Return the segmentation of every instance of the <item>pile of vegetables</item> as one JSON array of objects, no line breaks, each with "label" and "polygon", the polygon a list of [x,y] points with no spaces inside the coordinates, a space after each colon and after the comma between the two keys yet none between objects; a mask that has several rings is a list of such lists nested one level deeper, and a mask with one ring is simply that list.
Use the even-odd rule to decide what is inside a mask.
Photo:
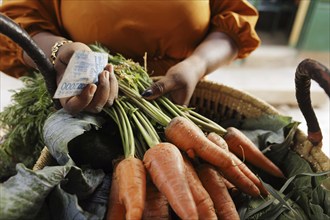
[{"label": "pile of vegetables", "polygon": [[[73,117],[63,110],[52,113],[45,123],[43,134],[45,144],[60,166],[50,171],[47,166],[44,171],[36,171],[35,179],[57,179],[50,184],[45,184],[48,192],[50,185],[54,187],[65,177],[67,183],[56,187],[47,201],[57,207],[67,207],[63,204],[74,204],[63,215],[47,210],[40,211],[40,205],[35,213],[40,217],[48,214],[61,218],[71,216],[83,216],[90,219],[93,213],[100,218],[115,219],[169,219],[174,216],[185,219],[329,219],[329,191],[321,187],[326,173],[313,174],[309,164],[289,149],[298,123],[281,116],[242,120],[240,130],[234,127],[225,128],[187,107],[176,105],[164,96],[152,101],[145,100],[139,94],[153,82],[145,69],[138,64],[119,55],[113,56],[104,48],[96,44],[90,47],[95,51],[109,53],[109,63],[112,63],[119,83],[120,94],[112,107],[105,107],[99,115],[81,114]],[[116,128],[112,127],[117,133],[108,139],[120,134],[121,143],[115,143],[123,150],[108,165],[111,169],[111,186],[106,184],[106,175],[101,186],[100,179],[103,175],[94,169],[84,168],[80,171],[75,165],[80,163],[78,154],[83,152],[83,141],[72,146],[78,139],[82,140],[96,130],[101,131],[109,121],[116,123]],[[97,186],[103,191],[103,184],[107,188],[106,195],[107,202],[87,207],[85,201],[98,196]],[[8,179],[11,183],[20,180],[26,171],[18,165],[18,176]],[[101,152],[96,156],[90,153],[90,161],[97,159]],[[73,158],[72,149],[77,149],[77,157]],[[257,147],[251,139],[260,139]],[[265,149],[267,157],[258,148]],[[83,189],[74,198],[78,188]],[[9,183],[5,181],[4,186],[9,187]],[[252,131],[242,133],[243,129]],[[16,194],[23,194],[18,189]],[[96,146],[90,146],[91,150]]]},{"label": "pile of vegetables", "polygon": [[[186,165],[190,163],[188,158],[204,160],[199,165],[206,164],[212,167],[224,178],[246,194],[255,197],[269,194],[261,182],[249,168],[228,150],[241,147],[247,161],[253,161],[257,158],[261,158],[261,169],[265,167],[272,174],[279,177],[284,177],[280,169],[261,153],[238,129],[231,128],[227,130],[198,114],[189,114],[192,110],[188,111],[182,107],[174,105],[168,98],[162,97],[154,101],[150,102],[142,98],[139,94],[151,85],[151,80],[146,72],[136,64],[127,65],[123,58],[115,60],[109,55],[110,62],[115,64],[115,73],[118,77],[119,85],[121,94],[115,103],[113,107],[104,109],[118,124],[124,147],[125,158],[119,162],[114,171],[114,182],[118,181],[118,195],[113,201],[109,201],[110,210],[109,219],[117,219],[119,211],[114,210],[113,205],[120,203],[127,213],[120,218],[133,219],[141,219],[144,211],[144,203],[146,195],[146,175],[150,176],[152,182],[161,193],[165,195],[171,207],[181,219],[192,219],[205,218],[209,219],[224,218],[239,218],[233,202],[229,205],[219,207],[219,202],[215,208],[207,191],[202,184],[193,165]],[[213,132],[218,135],[217,139],[224,140],[218,145],[206,137],[205,132]],[[135,144],[134,139],[143,136],[139,139],[140,144],[147,147],[140,149],[140,158],[135,157]],[[163,133],[163,138],[159,137],[158,133]],[[196,181],[189,182],[194,176]],[[207,182],[209,177],[203,177]],[[204,195],[199,194],[204,190]],[[116,218],[112,216],[116,212]],[[226,211],[227,207],[232,208]],[[205,204],[205,200],[210,203]]]}]

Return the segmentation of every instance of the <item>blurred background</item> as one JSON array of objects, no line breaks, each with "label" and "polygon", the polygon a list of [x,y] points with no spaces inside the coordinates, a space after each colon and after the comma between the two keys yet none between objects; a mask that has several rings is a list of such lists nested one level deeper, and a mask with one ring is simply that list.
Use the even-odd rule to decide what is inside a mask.
[{"label": "blurred background", "polygon": [[[207,79],[217,82],[239,89],[265,101],[277,108],[282,114],[290,116],[295,120],[301,122],[300,129],[307,132],[306,123],[297,104],[295,96],[295,90],[294,77],[297,65],[303,60],[307,58],[311,58],[318,61],[329,68],[330,66],[330,0],[248,0],[259,10],[260,16],[256,28],[262,42],[261,46],[246,59],[237,61],[207,76]],[[313,106],[319,121],[324,138],[323,143],[323,150],[329,157],[330,153],[329,147],[330,143],[329,139],[330,133],[329,126],[330,122],[329,117],[329,109],[330,105],[329,100],[322,88],[316,83],[312,81],[311,92],[311,97]],[[0,72],[0,85],[1,89],[0,100],[0,111],[10,103],[10,99],[11,93],[8,89],[16,89],[22,86],[21,82]]]},{"label": "blurred background", "polygon": [[[302,123],[298,127],[307,134],[307,128],[305,120],[297,104],[295,93],[295,85],[294,81],[296,68],[300,62],[307,58],[311,58],[330,68],[330,0],[248,0],[259,10],[260,16],[256,28],[262,42],[261,46],[246,59],[234,62],[234,63],[207,76],[207,79],[227,85],[251,94],[256,97],[262,99],[277,108],[282,114],[290,116],[295,120]],[[323,142],[323,150],[329,157],[330,153],[330,143],[329,139],[330,133],[329,126],[330,104],[329,99],[325,92],[316,82],[312,81],[311,88],[311,96],[312,104],[319,122],[324,137]]]}]

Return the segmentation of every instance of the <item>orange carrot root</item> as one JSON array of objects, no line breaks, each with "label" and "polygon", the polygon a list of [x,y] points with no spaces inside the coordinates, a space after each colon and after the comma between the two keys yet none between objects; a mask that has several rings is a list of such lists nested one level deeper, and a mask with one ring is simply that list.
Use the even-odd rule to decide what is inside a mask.
[{"label": "orange carrot root", "polygon": [[108,204],[107,214],[106,219],[109,220],[125,220],[125,209],[124,205],[120,202],[119,197],[119,192],[118,177],[116,173],[116,166],[115,166],[112,177],[109,199]]},{"label": "orange carrot root", "polygon": [[231,197],[223,180],[223,178],[212,165],[208,164],[201,164],[197,169],[198,174],[203,185],[208,192],[211,197],[214,204],[217,215],[219,219],[226,220],[238,220],[240,219],[234,203]]},{"label": "orange carrot root", "polygon": [[212,132],[207,135],[207,137],[208,139],[223,149],[227,151],[229,151],[229,150],[228,146],[226,142],[221,136],[214,132]]},{"label": "orange carrot root", "polygon": [[165,130],[165,135],[168,141],[172,143],[182,150],[186,152],[191,157],[197,156],[219,168],[225,177],[242,191],[252,196],[257,197],[261,194],[258,188],[249,178],[244,175],[239,168],[233,165],[231,157],[228,151],[220,148],[206,137],[200,128],[193,123],[187,119],[183,117],[174,117],[168,125]]},{"label": "orange carrot root", "polygon": [[237,156],[232,153],[231,152],[233,161],[234,162],[236,166],[238,166],[241,171],[247,176],[248,176],[251,181],[257,186],[262,194],[263,195],[265,196],[269,194],[268,192],[256,175],[240,160]]},{"label": "orange carrot root", "polygon": [[[264,187],[261,182],[257,177],[236,155],[231,152],[229,152],[230,155],[232,159],[234,166],[238,166],[239,169],[257,186],[263,195],[268,195],[268,193],[266,189]],[[212,133],[208,134],[207,138],[217,145],[223,149],[229,150],[228,146],[224,139],[219,135],[215,133]]]},{"label": "orange carrot root", "polygon": [[116,172],[118,177],[119,191],[119,199],[121,203],[125,206],[126,212],[126,219],[141,219],[143,212],[145,203],[146,193],[146,173],[145,168],[143,162],[139,159],[133,157],[129,157],[119,162],[118,166],[116,168]]},{"label": "orange carrot root", "polygon": [[255,146],[253,142],[249,139],[239,130],[233,127],[229,127],[228,129],[227,127],[227,132],[224,138],[228,145],[230,151],[241,158],[243,158],[243,152],[244,154],[245,159],[253,165],[277,177],[284,178],[284,175],[280,169],[269,159]]},{"label": "orange carrot root", "polygon": [[[217,145],[225,150],[229,151],[229,150],[228,146],[226,142],[221,136],[214,132],[210,132],[207,136],[207,138]],[[239,189],[227,180],[228,179],[223,178],[223,180],[229,192],[232,197],[235,196],[239,195],[240,193]]]},{"label": "orange carrot root", "polygon": [[146,198],[146,202],[144,211],[142,220],[166,220],[170,219],[170,209],[169,204],[167,199],[156,187],[152,182],[151,180],[147,182],[147,188],[146,193],[147,191]]},{"label": "orange carrot root", "polygon": [[214,205],[210,196],[206,190],[203,186],[193,166],[190,162],[188,158],[185,156],[183,156],[186,168],[186,174],[189,186],[196,204],[199,217],[200,220],[204,220],[202,219],[208,220],[217,219],[217,216],[215,212]]},{"label": "orange carrot root", "polygon": [[163,142],[156,145],[147,150],[144,156],[143,161],[148,172],[153,182],[156,186],[160,192],[164,194],[168,200],[172,208],[178,216],[182,219],[198,219],[198,214],[196,206],[186,178],[185,172],[185,168],[183,160],[181,153],[176,146],[172,144]]},{"label": "orange carrot root", "polygon": [[226,186],[229,193],[230,193],[231,197],[235,197],[239,195],[240,194],[240,190],[226,179],[224,178],[222,178],[224,183],[225,183]]}]

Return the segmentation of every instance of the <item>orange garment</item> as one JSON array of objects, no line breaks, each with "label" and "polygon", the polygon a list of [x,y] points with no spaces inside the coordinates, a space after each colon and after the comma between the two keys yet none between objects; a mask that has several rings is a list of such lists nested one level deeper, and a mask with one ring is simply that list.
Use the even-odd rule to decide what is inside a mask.
[{"label": "orange garment", "polygon": [[[43,31],[47,31],[64,36],[69,39],[87,44],[99,42],[106,46],[113,53],[120,53],[126,57],[142,62],[144,54],[147,53],[148,71],[156,75],[165,74],[168,68],[191,54],[196,46],[201,42],[210,31],[218,31],[223,32],[230,36],[239,48],[238,58],[243,58],[247,56],[261,43],[254,29],[258,16],[257,11],[245,0],[148,0],[106,0],[102,1],[48,0],[33,1],[29,0],[11,0],[4,3],[0,11],[11,18],[27,31],[32,36]],[[0,70],[10,75],[17,77],[27,72],[23,65],[22,54],[22,49],[5,36],[0,35]]]}]

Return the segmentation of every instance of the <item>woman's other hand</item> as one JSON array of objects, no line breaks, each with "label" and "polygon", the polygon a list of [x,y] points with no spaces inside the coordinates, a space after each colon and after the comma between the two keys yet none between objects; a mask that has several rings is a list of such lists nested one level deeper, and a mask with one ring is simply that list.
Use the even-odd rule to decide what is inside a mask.
[{"label": "woman's other hand", "polygon": [[[90,84],[85,87],[82,91],[80,95],[60,99],[60,102],[63,108],[69,112],[69,113],[74,114],[84,111],[95,113],[100,112],[104,106],[111,106],[118,95],[118,83],[113,71],[113,66],[109,63],[99,75],[98,80],[98,85],[94,84]],[[87,45],[77,42],[72,43],[68,43],[61,46],[57,54],[57,57],[55,61],[54,67],[57,72],[57,85],[60,82],[64,74],[68,64],[71,58],[75,51],[92,51]]]},{"label": "woman's other hand", "polygon": [[150,88],[149,88],[142,93],[142,96],[147,99],[150,100],[154,99],[162,95],[169,93],[171,97],[171,100],[177,104],[184,105],[188,105],[191,97],[197,84],[203,75],[203,71],[200,63],[196,61],[194,63],[192,59],[187,59],[171,67],[168,71],[166,75],[159,80],[153,83]]},{"label": "woman's other hand", "polygon": [[150,88],[146,89],[142,94],[143,97],[149,100],[154,99],[162,95],[169,93],[173,101],[177,104],[184,105],[188,105],[191,97],[197,84],[203,77],[224,65],[228,64],[236,58],[238,49],[230,37],[223,33],[219,32],[211,32],[199,45],[191,55],[181,62],[171,67],[163,78],[152,84]]}]

